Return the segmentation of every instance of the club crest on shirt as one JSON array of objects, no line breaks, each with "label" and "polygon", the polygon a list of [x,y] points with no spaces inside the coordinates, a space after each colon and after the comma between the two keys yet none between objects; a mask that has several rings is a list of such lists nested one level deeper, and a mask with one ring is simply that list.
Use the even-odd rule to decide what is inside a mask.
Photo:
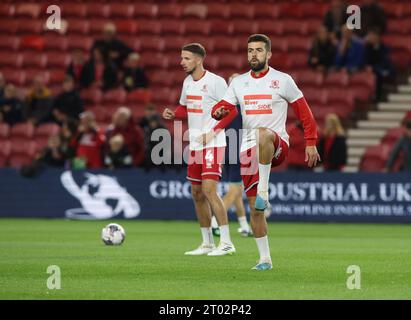
[{"label": "club crest on shirt", "polygon": [[208,92],[208,88],[207,84],[204,84],[201,90],[199,90],[205,93],[206,93]]},{"label": "club crest on shirt", "polygon": [[275,89],[279,89],[279,80],[271,80],[270,84],[270,88]]}]

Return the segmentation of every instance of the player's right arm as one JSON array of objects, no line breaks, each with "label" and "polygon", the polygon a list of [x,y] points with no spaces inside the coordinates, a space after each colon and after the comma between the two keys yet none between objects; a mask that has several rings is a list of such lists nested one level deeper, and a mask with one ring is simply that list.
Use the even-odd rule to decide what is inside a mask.
[{"label": "player's right arm", "polygon": [[175,119],[182,120],[187,119],[187,110],[186,106],[182,105],[179,105],[174,111],[169,108],[165,108],[163,112],[163,118],[167,120],[171,120]]},{"label": "player's right arm", "polygon": [[235,78],[231,83],[221,101],[218,102],[212,109],[212,117],[217,120],[220,120],[227,117],[230,119],[230,123],[235,117],[238,114],[236,106],[238,104],[238,100],[234,88]]}]

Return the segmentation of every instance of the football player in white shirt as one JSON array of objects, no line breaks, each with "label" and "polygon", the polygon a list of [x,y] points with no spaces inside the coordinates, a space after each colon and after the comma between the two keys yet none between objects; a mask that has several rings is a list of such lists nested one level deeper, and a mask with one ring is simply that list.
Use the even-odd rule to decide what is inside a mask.
[{"label": "football player in white shirt", "polygon": [[305,159],[309,167],[315,166],[320,159],[316,148],[317,126],[310,109],[302,93],[289,75],[269,67],[268,60],[272,57],[270,40],[266,35],[257,34],[249,37],[248,42],[248,62],[252,70],[237,77],[231,83],[223,99],[213,107],[212,116],[216,119],[232,119],[237,113],[236,105],[240,103],[243,122],[243,135],[240,160],[242,169],[241,174],[251,210],[251,225],[260,255],[260,260],[253,270],[267,270],[272,269],[272,264],[267,235],[267,225],[264,211],[269,204],[268,199],[268,189],[271,167],[280,165],[287,156],[289,143],[286,127],[287,110],[289,105],[293,108],[304,127],[304,135],[306,142]]},{"label": "football player in white shirt", "polygon": [[[221,177],[221,165],[223,161],[226,142],[222,124],[211,117],[211,109],[225,94],[227,85],[224,79],[209,71],[204,69],[203,64],[206,53],[204,47],[196,42],[183,46],[181,56],[181,66],[188,75],[184,81],[179,106],[173,111],[167,107],[163,112],[163,117],[168,120],[188,118],[190,155],[187,178],[191,181],[193,198],[196,212],[200,225],[203,240],[201,245],[196,249],[185,253],[187,255],[201,255],[218,256],[235,253],[235,248],[230,238],[227,214],[224,204],[217,192],[217,185]],[[211,210],[215,213],[220,229],[220,244],[215,248],[211,227]]]}]

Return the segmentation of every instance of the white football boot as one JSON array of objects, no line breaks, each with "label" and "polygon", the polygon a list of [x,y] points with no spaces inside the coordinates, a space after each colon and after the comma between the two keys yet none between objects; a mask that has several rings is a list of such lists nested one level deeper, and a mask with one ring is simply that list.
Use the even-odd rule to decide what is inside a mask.
[{"label": "white football boot", "polygon": [[210,256],[216,256],[231,255],[236,252],[234,245],[231,243],[226,243],[220,242],[220,243],[217,248],[216,247],[215,249],[206,255]]},{"label": "white football boot", "polygon": [[198,248],[191,251],[189,251],[185,252],[185,255],[195,256],[199,255],[203,255],[207,254],[211,252],[216,248],[214,244],[206,244],[202,243]]}]

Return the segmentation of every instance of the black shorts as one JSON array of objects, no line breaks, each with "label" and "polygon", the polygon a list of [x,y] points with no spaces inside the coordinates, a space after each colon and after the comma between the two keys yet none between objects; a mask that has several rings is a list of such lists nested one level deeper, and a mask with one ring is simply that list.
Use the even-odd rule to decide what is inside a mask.
[{"label": "black shorts", "polygon": [[242,183],[242,178],[240,172],[241,174],[241,168],[240,163],[236,163],[238,164],[225,164],[224,167],[223,176],[223,180],[230,183]]}]

